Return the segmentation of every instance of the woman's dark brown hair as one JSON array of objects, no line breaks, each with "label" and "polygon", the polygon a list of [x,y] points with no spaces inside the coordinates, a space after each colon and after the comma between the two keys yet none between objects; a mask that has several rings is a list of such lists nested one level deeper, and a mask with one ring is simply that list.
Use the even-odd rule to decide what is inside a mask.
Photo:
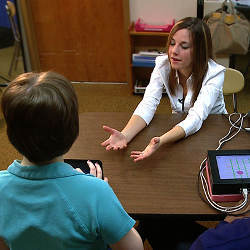
[{"label": "woman's dark brown hair", "polygon": [[70,148],[77,137],[79,132],[78,103],[74,89],[71,83],[63,76],[54,72],[44,72],[40,73],[23,73],[10,83],[3,93],[1,103],[2,109],[7,125],[7,133],[10,141],[20,153],[27,157],[32,162],[37,164],[49,161],[58,156],[65,154]]},{"label": "woman's dark brown hair", "polygon": [[[198,18],[191,17],[187,17],[177,22],[170,32],[167,43],[167,51],[169,51],[169,47],[174,34],[178,31],[182,29],[187,29],[190,31],[191,37],[193,44],[193,52],[192,77],[193,81],[192,88],[193,92],[192,103],[196,100],[202,85],[202,82],[207,72],[208,66],[208,60],[213,59],[212,46],[212,41],[210,32],[209,28],[206,23]],[[171,69],[169,80],[170,91],[174,96],[177,85],[177,81],[175,71]]]}]

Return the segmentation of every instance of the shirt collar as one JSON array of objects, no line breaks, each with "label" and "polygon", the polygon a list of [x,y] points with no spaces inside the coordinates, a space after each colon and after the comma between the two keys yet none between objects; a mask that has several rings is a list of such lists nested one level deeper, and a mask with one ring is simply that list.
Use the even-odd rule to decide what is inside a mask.
[{"label": "shirt collar", "polygon": [[40,166],[23,166],[21,165],[21,161],[17,160],[16,160],[8,167],[7,171],[12,174],[22,178],[29,179],[39,180],[40,179],[50,179],[66,177],[77,175],[84,175],[84,173],[81,173],[76,170],[70,165],[66,163],[62,162],[57,162],[46,165]]}]

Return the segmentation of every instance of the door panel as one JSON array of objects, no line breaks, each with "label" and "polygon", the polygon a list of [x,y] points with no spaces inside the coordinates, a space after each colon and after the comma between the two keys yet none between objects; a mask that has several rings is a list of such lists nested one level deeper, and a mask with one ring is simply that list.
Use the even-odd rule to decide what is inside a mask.
[{"label": "door panel", "polygon": [[40,61],[40,67],[42,71],[49,70],[54,70],[63,74],[71,80],[76,81],[119,82],[127,82],[126,66],[126,62],[128,54],[126,44],[128,40],[125,27],[125,12],[123,6],[123,0],[100,0],[96,1],[84,0],[53,0],[29,0],[32,12],[33,22]]}]

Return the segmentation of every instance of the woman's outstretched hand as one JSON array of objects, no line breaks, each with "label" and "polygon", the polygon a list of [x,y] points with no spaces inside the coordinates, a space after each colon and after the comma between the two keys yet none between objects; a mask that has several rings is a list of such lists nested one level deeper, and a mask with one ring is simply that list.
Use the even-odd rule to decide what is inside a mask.
[{"label": "woman's outstretched hand", "polygon": [[160,146],[160,137],[153,137],[148,145],[144,150],[145,151],[132,151],[130,157],[134,159],[134,162],[136,162],[144,159],[152,155]]},{"label": "woman's outstretched hand", "polygon": [[103,129],[107,132],[111,134],[109,138],[105,141],[100,144],[105,147],[106,147],[106,150],[117,150],[122,149],[126,147],[127,147],[127,141],[125,137],[122,133],[117,130],[114,129],[107,126],[103,126]]}]

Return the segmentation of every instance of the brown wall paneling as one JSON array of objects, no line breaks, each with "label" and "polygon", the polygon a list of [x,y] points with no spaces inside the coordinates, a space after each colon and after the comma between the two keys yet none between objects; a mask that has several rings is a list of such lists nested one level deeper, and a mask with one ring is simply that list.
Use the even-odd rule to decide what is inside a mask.
[{"label": "brown wall paneling", "polygon": [[127,22],[128,9],[124,3],[125,0],[100,0],[96,1],[82,0],[56,0],[52,1],[48,0],[29,0],[30,6],[32,11],[33,23],[37,44],[41,70],[54,70],[64,75],[73,81],[108,82],[127,82],[127,77],[126,62],[128,54],[127,48],[128,38],[125,26]]},{"label": "brown wall paneling", "polygon": [[26,39],[28,53],[29,59],[31,70],[32,71],[40,71],[40,64],[38,51],[36,37],[34,33],[33,17],[31,8],[30,7],[29,0],[16,0],[17,3],[20,8],[19,9],[22,13],[21,17],[22,16]]}]

